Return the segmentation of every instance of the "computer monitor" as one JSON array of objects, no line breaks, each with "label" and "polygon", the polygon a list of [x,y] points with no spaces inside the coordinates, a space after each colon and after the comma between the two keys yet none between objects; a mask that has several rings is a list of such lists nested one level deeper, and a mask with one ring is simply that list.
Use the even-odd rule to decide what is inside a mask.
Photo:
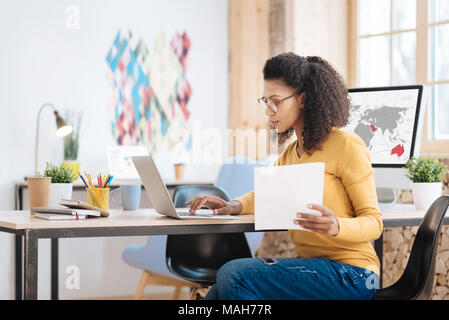
[{"label": "computer monitor", "polygon": [[401,189],[411,189],[411,183],[406,176],[405,164],[410,158],[419,156],[421,137],[425,111],[424,95],[425,87],[421,85],[411,85],[409,86],[355,88],[349,89],[352,105],[350,120],[346,129],[352,131],[360,136],[367,146],[371,156],[372,165],[375,171],[374,177],[378,195],[379,202],[395,202],[397,191]]}]

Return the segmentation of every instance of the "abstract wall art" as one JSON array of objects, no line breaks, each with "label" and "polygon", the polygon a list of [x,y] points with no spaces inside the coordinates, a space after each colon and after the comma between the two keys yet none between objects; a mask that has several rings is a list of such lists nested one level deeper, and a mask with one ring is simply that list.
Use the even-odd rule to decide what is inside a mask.
[{"label": "abstract wall art", "polygon": [[137,41],[131,32],[124,33],[119,30],[107,54],[106,59],[108,66],[107,79],[113,91],[108,106],[108,110],[111,117],[111,128],[114,138],[119,145],[133,145],[144,144],[152,154],[157,153],[165,139],[167,139],[170,151],[179,155],[190,151],[191,145],[191,136],[187,127],[190,116],[188,105],[192,92],[191,86],[186,76],[188,66],[187,59],[191,43],[186,33],[176,34],[168,42],[163,32],[159,33],[151,47],[147,46],[141,38]]}]

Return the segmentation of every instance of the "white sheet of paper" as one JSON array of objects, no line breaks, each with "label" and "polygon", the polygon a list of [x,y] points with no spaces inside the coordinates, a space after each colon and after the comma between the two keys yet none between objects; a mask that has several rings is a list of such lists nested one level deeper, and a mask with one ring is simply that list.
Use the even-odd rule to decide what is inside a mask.
[{"label": "white sheet of paper", "polygon": [[322,205],[324,184],[325,163],[319,162],[314,163],[298,164],[285,166],[259,167],[255,167],[255,230],[271,230],[288,229],[305,230],[298,225],[294,224],[294,221],[298,212],[308,213],[321,216],[321,213],[315,210],[308,209],[306,204],[317,204]]}]

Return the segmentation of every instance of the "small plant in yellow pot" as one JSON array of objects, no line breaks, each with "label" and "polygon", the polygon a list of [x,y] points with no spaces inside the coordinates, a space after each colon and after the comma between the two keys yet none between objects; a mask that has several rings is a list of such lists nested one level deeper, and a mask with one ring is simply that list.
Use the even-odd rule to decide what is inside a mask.
[{"label": "small plant in yellow pot", "polygon": [[447,166],[440,162],[438,159],[421,157],[417,158],[412,158],[408,160],[406,164],[407,176],[412,182],[412,189],[414,202],[417,209],[427,210],[430,206],[442,193],[442,180],[444,175],[448,170]]}]

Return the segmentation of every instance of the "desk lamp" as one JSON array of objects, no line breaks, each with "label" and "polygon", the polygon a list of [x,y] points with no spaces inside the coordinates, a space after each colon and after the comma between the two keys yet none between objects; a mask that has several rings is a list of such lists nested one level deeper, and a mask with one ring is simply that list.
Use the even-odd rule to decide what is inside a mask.
[{"label": "desk lamp", "polygon": [[44,108],[49,107],[53,109],[56,122],[56,135],[59,137],[63,137],[71,133],[73,129],[72,126],[68,125],[67,124],[59,114],[53,104],[49,103],[44,103],[39,110],[38,114],[37,123],[36,135],[35,148],[35,163],[34,170],[35,174],[37,173],[38,153],[39,133],[39,129],[40,117],[41,113]]}]

